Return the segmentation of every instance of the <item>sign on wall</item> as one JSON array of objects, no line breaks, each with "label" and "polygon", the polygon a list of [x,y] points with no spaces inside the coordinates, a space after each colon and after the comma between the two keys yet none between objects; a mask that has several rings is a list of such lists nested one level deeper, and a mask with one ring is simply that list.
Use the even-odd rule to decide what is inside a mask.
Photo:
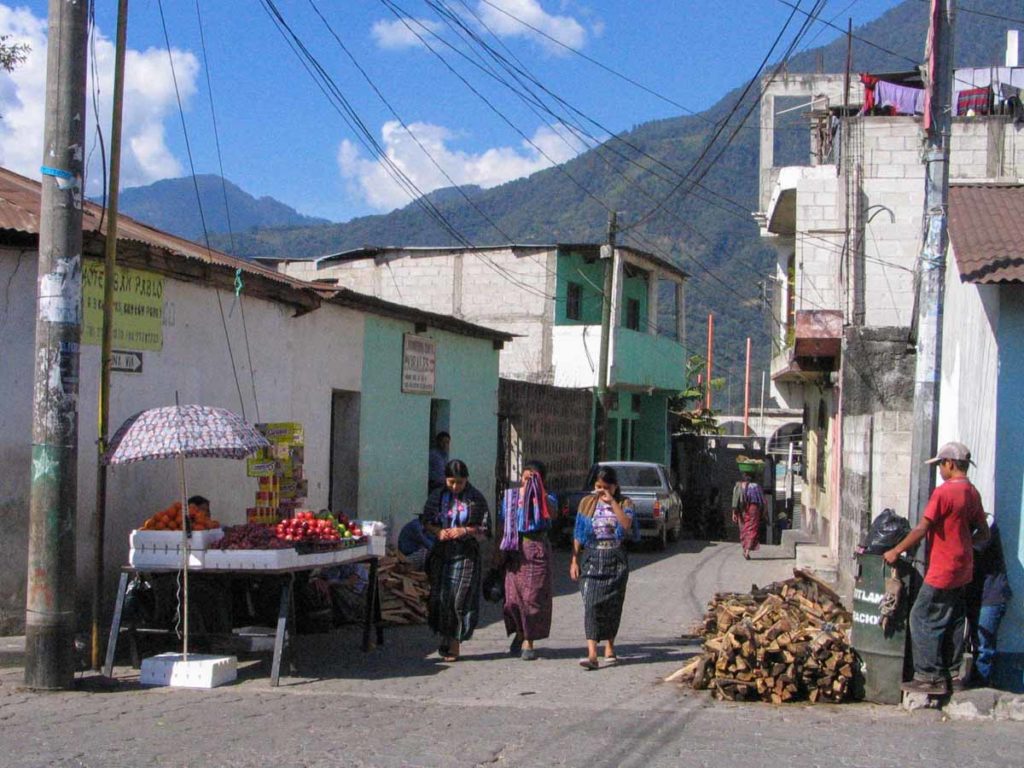
[{"label": "sign on wall", "polygon": [[[162,348],[162,333],[164,280],[162,276],[144,271],[118,267],[115,272],[113,344],[121,348],[158,351]],[[104,264],[100,260],[83,260],[82,281],[82,303],[83,315],[81,344],[97,346],[102,344],[103,297],[104,289]]]},{"label": "sign on wall", "polygon": [[402,393],[426,394],[433,394],[435,386],[436,342],[432,339],[411,334],[403,334],[403,341],[402,384],[401,389]]}]

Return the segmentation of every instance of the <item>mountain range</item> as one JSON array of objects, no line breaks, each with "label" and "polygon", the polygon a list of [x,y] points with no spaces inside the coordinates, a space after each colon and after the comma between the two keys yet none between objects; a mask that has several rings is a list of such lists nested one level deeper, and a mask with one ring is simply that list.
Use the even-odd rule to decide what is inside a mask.
[{"label": "mountain range", "polygon": [[[620,242],[676,260],[691,274],[687,296],[689,346],[702,351],[707,315],[715,313],[717,367],[721,374],[742,377],[744,340],[751,336],[754,346],[753,371],[765,369],[771,354],[765,282],[774,272],[774,253],[759,237],[751,213],[757,209],[759,136],[758,81],[750,87],[739,86],[702,113],[649,122],[607,140],[566,163],[490,189],[456,188],[436,191],[427,196],[437,217],[416,202],[388,214],[362,217],[343,223],[312,221],[270,198],[255,200],[231,184],[235,198],[229,197],[234,234],[230,239],[219,225],[226,217],[206,214],[214,245],[243,257],[311,257],[367,245],[478,245],[514,242],[604,242],[609,208],[618,211]],[[923,59],[928,22],[928,0],[906,0],[874,21],[853,30],[851,72],[889,72],[914,70]],[[955,50],[956,66],[1002,65],[1006,28],[1022,16],[1019,0],[971,0],[957,9]],[[181,179],[125,191],[123,211],[175,233],[195,233],[195,192],[190,187],[180,199],[170,193],[183,187]],[[844,71],[848,43],[844,34],[830,44],[790,55],[777,74]],[[807,164],[808,133],[804,116],[798,109],[777,124],[775,164]],[[235,211],[233,199],[244,202],[245,218]],[[165,202],[154,202],[158,187]],[[203,177],[205,188],[215,177]],[[274,219],[289,214],[298,219]]]}]

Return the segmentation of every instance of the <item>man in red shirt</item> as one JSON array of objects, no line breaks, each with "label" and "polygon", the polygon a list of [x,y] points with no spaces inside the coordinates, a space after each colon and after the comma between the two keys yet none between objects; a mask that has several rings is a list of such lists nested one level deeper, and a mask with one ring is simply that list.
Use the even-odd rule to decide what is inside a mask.
[{"label": "man in red shirt", "polygon": [[914,670],[914,679],[902,685],[903,691],[940,695],[948,693],[951,681],[959,671],[963,653],[966,589],[973,577],[973,545],[988,540],[989,530],[979,493],[966,476],[972,457],[966,446],[958,442],[951,442],[942,446],[930,464],[938,464],[943,483],[934,490],[918,525],[898,544],[883,555],[887,563],[894,564],[902,553],[927,538],[928,561],[924,581],[910,613],[910,623]]}]

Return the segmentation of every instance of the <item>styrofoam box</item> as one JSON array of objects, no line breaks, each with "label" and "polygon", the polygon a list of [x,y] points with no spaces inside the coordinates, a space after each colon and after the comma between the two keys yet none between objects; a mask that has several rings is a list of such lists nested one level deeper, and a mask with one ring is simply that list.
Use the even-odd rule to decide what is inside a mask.
[{"label": "styrofoam box", "polygon": [[[130,534],[130,548],[138,550],[164,550],[170,548],[178,549],[182,544],[182,531],[156,531],[136,529]],[[191,550],[207,550],[210,544],[222,538],[224,534],[222,527],[209,530],[193,531],[189,540],[189,546]]]},{"label": "styrofoam box", "polygon": [[386,553],[386,545],[387,537],[383,535],[378,536],[370,536],[368,540],[368,554],[375,556],[384,556]]},{"label": "styrofoam box", "polygon": [[246,570],[277,569],[293,567],[297,565],[297,555],[294,549],[260,550],[223,550],[214,549],[206,551],[204,569],[211,570],[223,569],[228,570]]},{"label": "styrofoam box", "polygon": [[[137,549],[131,548],[129,554],[129,564],[136,568],[179,568],[182,564],[182,557],[181,550],[169,548],[163,549]],[[199,570],[203,569],[207,550],[189,550],[188,568]]]},{"label": "styrofoam box", "polygon": [[180,653],[165,653],[143,659],[140,674],[140,684],[192,688],[213,688],[237,679],[237,658],[233,656],[222,656],[199,654],[189,654],[186,661]]}]

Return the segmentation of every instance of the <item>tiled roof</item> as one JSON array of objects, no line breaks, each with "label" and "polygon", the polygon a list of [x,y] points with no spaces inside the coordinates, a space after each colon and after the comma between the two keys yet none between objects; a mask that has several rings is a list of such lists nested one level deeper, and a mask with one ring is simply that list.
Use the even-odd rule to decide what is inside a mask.
[{"label": "tiled roof", "polygon": [[1024,184],[964,184],[950,185],[949,210],[949,234],[963,282],[983,283],[1024,282]]},{"label": "tiled roof", "polygon": [[[119,213],[117,232],[118,242],[132,242],[167,253],[173,263],[175,258],[202,262],[232,273],[239,268],[246,277],[248,287],[263,280],[263,286],[273,286],[273,290],[262,291],[269,298],[304,306],[307,310],[314,309],[323,300],[380,315],[428,325],[464,335],[491,339],[496,342],[512,341],[514,335],[481,326],[452,317],[397,304],[334,286],[328,288],[295,278],[258,263],[241,259],[159,230]],[[0,236],[4,231],[27,235],[38,236],[41,187],[39,182],[0,167]],[[101,206],[88,201],[83,201],[83,234],[98,236],[105,234],[107,221]]]}]

